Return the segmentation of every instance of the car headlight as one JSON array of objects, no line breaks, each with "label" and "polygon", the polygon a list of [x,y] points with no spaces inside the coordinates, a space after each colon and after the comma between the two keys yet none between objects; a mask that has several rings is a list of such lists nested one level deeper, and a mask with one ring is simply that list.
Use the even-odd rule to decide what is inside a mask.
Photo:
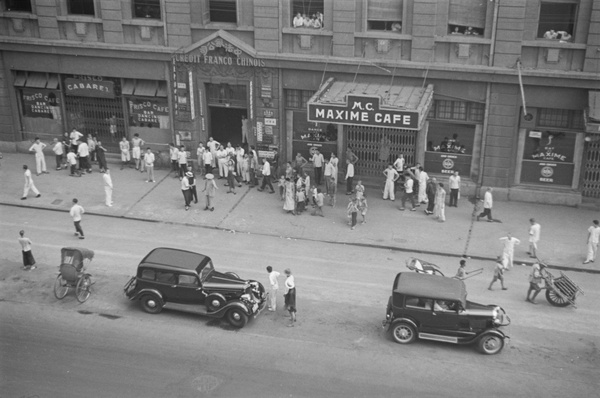
[{"label": "car headlight", "polygon": [[495,307],[492,312],[493,322],[494,324],[498,325],[502,323],[502,319],[501,312],[499,307]]},{"label": "car headlight", "polygon": [[250,294],[244,294],[240,297],[245,300],[251,301],[252,298]]}]

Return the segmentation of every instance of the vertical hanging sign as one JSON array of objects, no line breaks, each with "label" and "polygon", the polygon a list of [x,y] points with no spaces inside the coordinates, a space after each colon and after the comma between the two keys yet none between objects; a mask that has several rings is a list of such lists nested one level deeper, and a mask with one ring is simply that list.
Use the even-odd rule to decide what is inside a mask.
[{"label": "vertical hanging sign", "polygon": [[189,85],[190,105],[191,116],[191,120],[195,120],[195,105],[194,92],[193,77],[192,70],[188,71]]}]

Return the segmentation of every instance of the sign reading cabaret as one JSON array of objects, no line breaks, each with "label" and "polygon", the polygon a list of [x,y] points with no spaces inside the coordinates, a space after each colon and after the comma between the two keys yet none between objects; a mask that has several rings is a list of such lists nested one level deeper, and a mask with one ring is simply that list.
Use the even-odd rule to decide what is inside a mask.
[{"label": "sign reading cabaret", "polygon": [[80,78],[66,78],[64,86],[66,95],[69,96],[92,97],[97,98],[115,98],[114,87],[114,83],[111,81],[95,80],[91,80]]},{"label": "sign reading cabaret", "polygon": [[383,109],[380,106],[381,97],[377,96],[363,96],[347,95],[345,105],[332,105],[315,102],[308,102],[308,120],[312,122],[324,122],[341,124],[360,125],[382,127],[387,127],[418,130],[419,120],[419,111]]}]

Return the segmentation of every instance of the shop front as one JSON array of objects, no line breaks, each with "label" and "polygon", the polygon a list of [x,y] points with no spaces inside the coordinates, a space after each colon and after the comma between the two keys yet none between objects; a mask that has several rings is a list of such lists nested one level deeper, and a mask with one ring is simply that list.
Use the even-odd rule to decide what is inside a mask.
[{"label": "shop front", "polygon": [[[360,159],[357,166],[357,172],[362,177],[379,177],[388,164],[392,163],[398,154],[404,154],[408,165],[423,161],[423,150],[425,146],[426,124],[425,120],[431,105],[433,93],[433,84],[422,87],[388,85],[375,83],[364,84],[340,81],[330,77],[320,88],[307,103],[307,121],[320,130],[315,132],[331,140],[336,125],[341,127],[342,134],[337,134],[342,140],[342,145],[336,145],[340,153],[345,153],[350,148]],[[341,160],[345,162],[345,154]]]}]

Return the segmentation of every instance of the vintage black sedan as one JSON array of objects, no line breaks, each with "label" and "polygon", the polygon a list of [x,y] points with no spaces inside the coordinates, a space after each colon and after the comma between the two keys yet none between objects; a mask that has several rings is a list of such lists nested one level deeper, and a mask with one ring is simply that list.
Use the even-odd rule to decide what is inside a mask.
[{"label": "vintage black sedan", "polygon": [[397,343],[406,344],[414,342],[417,338],[459,344],[476,344],[482,353],[490,355],[499,353],[502,349],[507,336],[502,328],[510,324],[510,319],[501,307],[494,305],[483,305],[468,301],[466,289],[463,281],[447,277],[425,274],[405,272],[397,274],[388,303],[383,327],[389,330]]},{"label": "vintage black sedan", "polygon": [[125,296],[131,300],[139,300],[143,310],[152,314],[160,313],[165,308],[195,313],[215,318],[225,318],[233,327],[240,328],[244,327],[250,318],[255,318],[265,307],[267,300],[267,294],[262,284],[253,280],[246,280],[231,272],[222,273],[215,270],[211,259],[207,256],[189,251],[171,248],[156,248],[146,255],[138,266],[136,275],[130,278],[124,288]]}]

